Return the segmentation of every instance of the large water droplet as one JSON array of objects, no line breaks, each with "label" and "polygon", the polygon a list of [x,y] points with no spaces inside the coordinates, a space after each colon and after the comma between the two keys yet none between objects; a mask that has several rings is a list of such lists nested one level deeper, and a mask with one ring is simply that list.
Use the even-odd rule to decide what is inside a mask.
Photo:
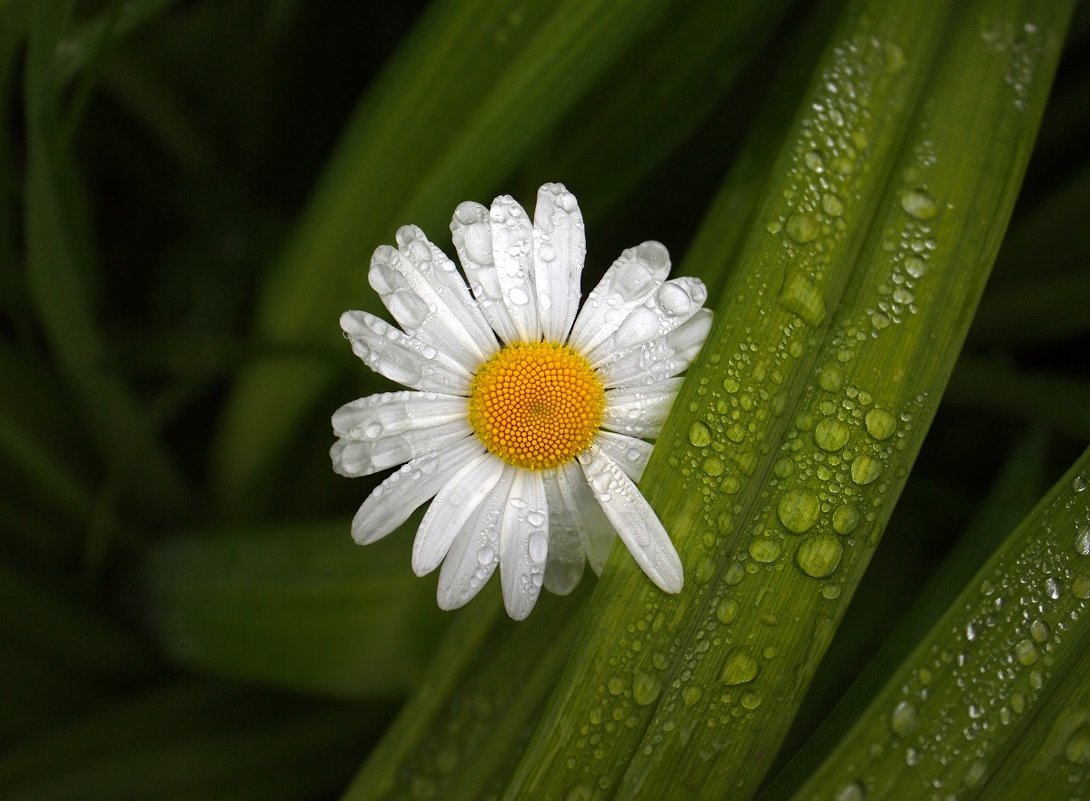
[{"label": "large water droplet", "polygon": [[846,423],[834,417],[826,417],[817,423],[814,430],[814,441],[822,449],[829,452],[835,452],[844,446],[849,439],[850,429]]},{"label": "large water droplet", "polygon": [[735,686],[753,681],[759,673],[759,666],[753,655],[746,648],[732,648],[727,655],[721,673],[721,680],[728,685]]},{"label": "large water droplet", "polygon": [[798,316],[805,322],[811,325],[819,325],[825,318],[826,310],[823,297],[818,287],[804,274],[797,272],[791,272],[786,276],[778,298],[779,304],[787,311]]},{"label": "large water droplet", "polygon": [[1085,599],[1090,597],[1090,575],[1079,575],[1072,581],[1071,590],[1073,596],[1080,599]]},{"label": "large water droplet", "polygon": [[805,574],[815,578],[823,578],[832,574],[838,565],[843,553],[843,547],[840,542],[835,536],[826,534],[819,534],[805,538],[795,553],[795,563]]},{"label": "large water droplet", "polygon": [[820,514],[820,501],[814,493],[800,489],[787,491],[781,498],[777,507],[777,514],[782,524],[792,533],[801,534],[809,530],[817,521]]},{"label": "large water droplet", "polygon": [[1034,643],[1028,639],[1023,639],[1015,645],[1015,655],[1020,664],[1027,666],[1034,664],[1038,658],[1038,652]]},{"label": "large water droplet", "polygon": [[1087,527],[1077,532],[1074,545],[1076,551],[1081,555],[1086,556],[1090,556],[1090,527]]},{"label": "large water droplet", "polygon": [[914,189],[903,193],[901,197],[901,205],[904,211],[917,219],[926,220],[934,218],[939,210],[938,205],[932,197],[922,190]]},{"label": "large water droplet", "polygon": [[876,407],[868,411],[865,417],[865,423],[868,433],[877,440],[884,440],[892,436],[896,428],[896,419],[893,414],[886,410]]},{"label": "large water droplet", "polygon": [[1065,748],[1065,756],[1068,761],[1074,764],[1081,765],[1090,765],[1090,727],[1085,726],[1076,730],[1071,736]]},{"label": "large water droplet", "polygon": [[841,786],[837,791],[834,797],[834,801],[864,801],[865,797],[865,792],[861,784],[855,781],[851,781]]},{"label": "large water droplet", "polygon": [[692,444],[697,447],[703,447],[709,445],[712,439],[710,430],[706,424],[698,421],[692,423],[689,430],[689,439]]},{"label": "large water droplet", "polygon": [[817,237],[820,229],[816,220],[811,215],[805,214],[794,214],[787,218],[785,229],[788,235],[794,240],[799,243],[806,243],[811,241]]},{"label": "large water droplet", "polygon": [[856,508],[851,504],[843,504],[834,511],[832,517],[832,524],[835,531],[839,534],[844,535],[849,533],[857,527],[859,519],[859,514]]},{"label": "large water droplet", "polygon": [[852,480],[859,485],[865,485],[870,483],[877,479],[880,474],[882,469],[879,461],[873,457],[867,454],[861,454],[852,461],[850,472]]},{"label": "large water droplet", "polygon": [[902,700],[895,707],[890,717],[890,725],[893,732],[899,736],[906,736],[912,733],[916,729],[918,722],[918,715],[916,709],[910,702]]},{"label": "large water droplet", "polygon": [[729,598],[723,598],[718,603],[716,607],[716,618],[724,625],[730,624],[737,617],[739,606],[736,600]]},{"label": "large water droplet", "polygon": [[780,555],[782,551],[782,546],[778,541],[764,536],[760,536],[752,540],[749,546],[748,551],[750,555],[756,562],[765,563],[770,563],[775,561]]},{"label": "large water droplet", "polygon": [[646,706],[654,702],[659,695],[661,689],[661,685],[659,681],[654,675],[641,671],[637,671],[633,681],[633,699],[637,705]]}]

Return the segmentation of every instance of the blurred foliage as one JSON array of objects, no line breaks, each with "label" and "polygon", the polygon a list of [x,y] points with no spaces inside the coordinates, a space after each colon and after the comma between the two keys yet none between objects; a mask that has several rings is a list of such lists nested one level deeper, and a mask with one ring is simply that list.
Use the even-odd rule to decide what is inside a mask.
[{"label": "blurred foliage", "polygon": [[[525,201],[543,180],[565,181],[587,210],[590,283],[626,245],[657,238],[707,280],[717,306],[738,249],[755,226],[754,209],[845,2],[491,2],[484,0],[364,4],[275,0],[0,0],[0,539],[0,798],[313,799],[404,792],[423,797],[457,787],[468,799],[501,793],[582,630],[593,580],[575,598],[549,598],[521,628],[501,616],[495,585],[459,614],[434,609],[434,579],[413,578],[407,557],[415,518],[383,544],[357,550],[348,537],[349,517],[375,481],[343,481],[328,469],[329,412],[383,384],[352,359],[336,328],[341,307],[378,308],[364,280],[369,254],[403,223],[417,222],[446,250],[445,223],[457,202],[511,192]],[[1090,181],[1090,3],[1077,6],[1024,184],[961,358],[887,527],[769,775],[789,766],[770,789],[785,798],[798,788],[1028,509],[1079,456],[1090,437],[1089,229],[1083,224]],[[1058,690],[1070,709],[1086,702],[1086,670]],[[475,759],[471,782],[450,771]],[[412,783],[422,771],[447,783]]]}]

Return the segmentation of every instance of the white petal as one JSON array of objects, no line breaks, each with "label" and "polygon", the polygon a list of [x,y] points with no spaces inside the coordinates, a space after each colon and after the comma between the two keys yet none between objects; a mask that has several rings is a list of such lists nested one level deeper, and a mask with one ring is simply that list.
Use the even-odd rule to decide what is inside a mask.
[{"label": "white petal", "polygon": [[579,466],[574,461],[556,469],[557,488],[563,494],[567,507],[576,511],[581,541],[588,562],[596,575],[600,575],[608,556],[616,535],[615,530],[595,499]]},{"label": "white petal", "polygon": [[580,530],[581,523],[578,509],[561,488],[556,469],[542,473],[549,516],[549,547],[544,579],[545,588],[557,595],[567,595],[578,585],[584,570],[585,556]]},{"label": "white petal", "polygon": [[648,462],[654,446],[646,441],[621,434],[601,430],[594,441],[610,459],[617,464],[634,483],[638,483]]},{"label": "white petal", "polygon": [[699,352],[711,327],[712,313],[706,309],[701,309],[697,314],[662,338],[648,341],[628,351],[618,354],[616,358],[597,368],[606,388],[641,385],[648,387],[684,371]]},{"label": "white petal", "polygon": [[[470,370],[495,352],[498,344],[453,263],[432,246],[416,227],[406,226],[398,230],[397,237],[402,251],[386,245],[378,247],[372,257],[368,278],[371,285],[406,333],[434,346]],[[443,258],[436,260],[435,253]]]},{"label": "white petal", "polygon": [[633,309],[611,336],[585,355],[594,368],[607,362],[616,354],[630,349],[649,340],[660,338],[677,328],[700,311],[707,296],[707,290],[699,278],[681,277],[664,282],[652,296],[648,297],[643,304]]},{"label": "white petal", "polygon": [[371,440],[405,431],[410,428],[426,428],[466,418],[468,405],[466,397],[429,392],[400,391],[373,395],[353,401],[339,408],[331,417],[334,435],[352,439]]},{"label": "white petal", "polygon": [[356,355],[372,370],[400,384],[419,390],[468,395],[472,375],[468,370],[430,344],[404,333],[380,318],[363,311],[345,311],[340,318],[340,324]]},{"label": "white petal", "polygon": [[407,463],[377,486],[359,508],[352,522],[352,537],[359,545],[368,544],[386,536],[407,520],[416,508],[434,496],[448,480],[471,460],[483,453],[483,445],[474,437],[468,437],[462,441],[440,450],[434,450]]},{"label": "white petal", "polygon": [[606,272],[600,282],[589,294],[575,321],[568,343],[582,353],[587,353],[611,336],[632,310],[639,306],[659,288],[665,280],[670,268],[669,254],[664,246],[657,242],[650,241],[633,248],[626,249]]},{"label": "white petal", "polygon": [[669,536],[653,510],[633,483],[616,464],[609,459],[599,448],[593,446],[578,458],[592,492],[635,560],[648,577],[665,592],[677,594],[682,589],[684,581],[682,564]]},{"label": "white petal", "polygon": [[520,470],[515,473],[505,510],[500,539],[500,560],[501,584],[505,608],[512,619],[521,620],[528,616],[536,602],[542,587],[549,546],[549,518],[542,476],[539,472]]},{"label": "white petal", "polygon": [[399,433],[370,440],[339,438],[329,450],[334,472],[347,477],[365,476],[403,463],[429,452],[472,436],[472,430],[464,418],[454,421],[424,428],[407,429]]},{"label": "white petal", "polygon": [[503,299],[503,288],[493,256],[491,222],[488,208],[478,203],[468,201],[458,205],[451,222],[452,239],[472,291],[482,313],[504,343],[520,341],[519,333]]},{"label": "white petal", "polygon": [[636,437],[656,438],[684,379],[680,378],[670,378],[647,386],[625,387],[607,390],[605,394],[606,403],[602,423],[603,428]]},{"label": "white petal", "polygon": [[472,599],[487,582],[499,564],[500,556],[500,533],[506,505],[516,468],[505,465],[499,481],[462,528],[456,537],[442,564],[437,587],[437,599],[439,607],[446,610],[459,608]]},{"label": "white petal", "polygon": [[544,184],[539,190],[533,223],[534,245],[534,272],[541,329],[546,341],[563,342],[575,318],[581,293],[580,280],[586,252],[584,224],[582,215],[575,197],[561,183]]},{"label": "white petal", "polygon": [[490,212],[493,257],[501,290],[501,297],[515,326],[520,342],[535,342],[541,339],[541,330],[537,312],[536,292],[533,273],[533,228],[529,217],[519,204],[509,196],[500,196],[493,201]]},{"label": "white petal", "polygon": [[414,541],[412,553],[412,567],[417,576],[423,576],[435,569],[445,557],[455,538],[498,482],[503,472],[503,463],[493,455],[486,452],[472,460],[453,475],[437,494],[425,514]]}]

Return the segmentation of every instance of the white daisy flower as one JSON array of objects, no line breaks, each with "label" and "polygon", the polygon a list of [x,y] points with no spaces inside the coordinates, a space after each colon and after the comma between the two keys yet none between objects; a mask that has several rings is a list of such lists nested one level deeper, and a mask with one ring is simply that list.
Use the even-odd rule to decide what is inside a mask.
[{"label": "white daisy flower", "polygon": [[396,247],[380,246],[372,258],[368,280],[401,328],[363,311],[346,311],[339,321],[355,352],[371,369],[413,390],[370,395],[339,408],[331,420],[338,439],[330,451],[334,469],[343,476],[362,476],[400,465],[362,504],[352,522],[352,537],[360,544],[372,543],[398,528],[416,508],[433,498],[417,532],[412,553],[412,569],[421,577],[442,564],[437,592],[439,607],[452,610],[468,602],[499,567],[504,604],[510,617],[523,620],[534,607],[542,586],[557,594],[568,594],[581,579],[585,560],[600,574],[616,532],[648,577],[665,592],[678,593],[683,585],[683,567],[664,527],[636,487],[657,436],[687,368],[704,341],[712,321],[703,284],[693,278],[666,279],[671,264],[664,245],[649,241],[621,253],[579,310],[580,280],[586,250],[583,219],[575,197],[561,183],[541,186],[533,221],[511,196],[497,197],[489,208],[471,201],[460,204],[452,219],[453,242],[466,275],[414,225],[399,229]]}]

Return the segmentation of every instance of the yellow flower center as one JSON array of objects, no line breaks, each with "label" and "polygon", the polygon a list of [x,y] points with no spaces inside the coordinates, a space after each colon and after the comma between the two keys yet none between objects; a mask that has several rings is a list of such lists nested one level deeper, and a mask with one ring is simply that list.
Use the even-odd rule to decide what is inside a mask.
[{"label": "yellow flower center", "polygon": [[472,382],[469,403],[469,423],[487,449],[508,464],[534,470],[549,469],[568,462],[590,446],[601,422],[605,400],[602,382],[585,358],[568,346],[544,342],[507,345],[480,367]]}]

